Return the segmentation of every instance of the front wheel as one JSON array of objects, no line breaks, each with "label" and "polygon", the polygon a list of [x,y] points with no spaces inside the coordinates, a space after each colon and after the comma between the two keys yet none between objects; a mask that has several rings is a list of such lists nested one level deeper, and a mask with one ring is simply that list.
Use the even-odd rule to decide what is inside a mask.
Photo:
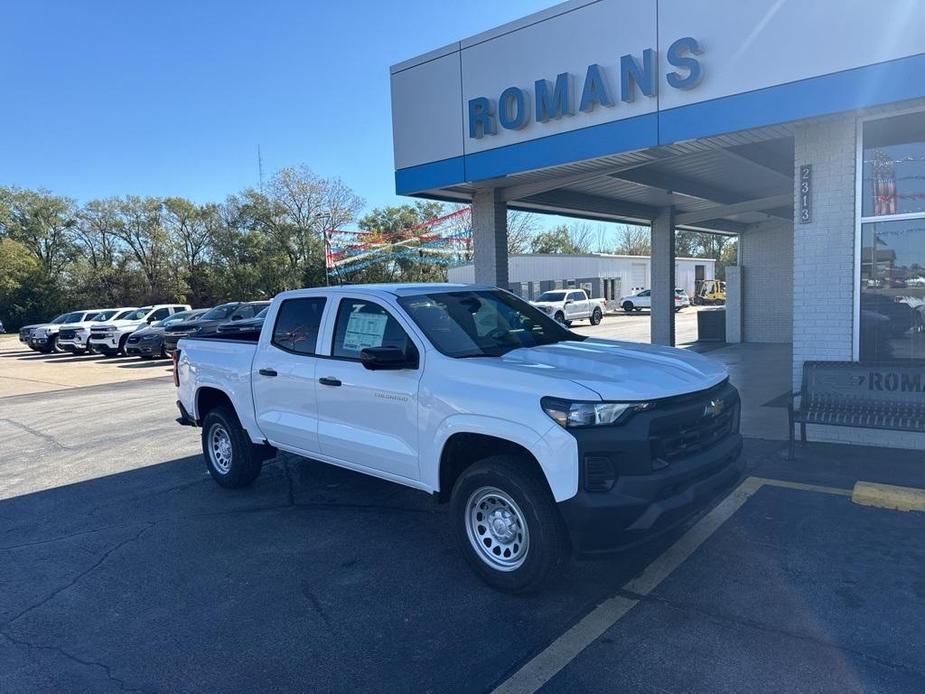
[{"label": "front wheel", "polygon": [[630,301],[625,301],[622,305],[623,310],[628,313],[632,312],[634,309],[634,304]]},{"label": "front wheel", "polygon": [[554,316],[554,320],[557,322],[561,324],[565,324],[565,318],[563,313],[561,312],[556,312]]},{"label": "front wheel", "polygon": [[207,467],[212,478],[221,486],[227,488],[238,488],[250,485],[261,472],[263,459],[258,452],[258,447],[253,444],[232,410],[225,406],[218,406],[208,412],[203,422],[202,435],[202,448]]},{"label": "front wheel", "polygon": [[599,308],[595,308],[592,313],[590,320],[591,325],[597,325],[601,323],[602,319],[602,312]]},{"label": "front wheel", "polygon": [[471,567],[486,583],[504,592],[519,593],[534,591],[564,567],[571,553],[565,526],[545,479],[526,459],[515,455],[499,455],[486,458],[466,469],[457,480],[452,491],[451,512],[457,543]]}]

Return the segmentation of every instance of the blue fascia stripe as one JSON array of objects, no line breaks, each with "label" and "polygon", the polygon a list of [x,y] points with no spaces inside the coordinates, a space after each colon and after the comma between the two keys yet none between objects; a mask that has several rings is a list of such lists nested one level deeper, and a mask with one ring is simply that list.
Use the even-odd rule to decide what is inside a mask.
[{"label": "blue fascia stripe", "polygon": [[705,137],[858,109],[925,96],[925,53],[915,56],[839,72],[662,111],[659,115],[660,144]]},{"label": "blue fascia stripe", "polygon": [[458,184],[466,181],[464,156],[458,156],[443,160],[396,170],[395,175],[396,195],[411,194],[427,190],[440,188]]},{"label": "blue fascia stripe", "polygon": [[705,137],[907,100],[925,96],[925,53],[886,62],[774,86],[653,113],[548,136],[499,148],[396,171],[396,193],[409,194],[467,182],[472,182],[659,145]]},{"label": "blue fascia stripe", "polygon": [[502,147],[466,155],[466,172],[470,181],[477,181],[535,169],[604,156],[611,154],[653,146],[657,145],[657,116],[654,112],[648,114],[579,129]]}]

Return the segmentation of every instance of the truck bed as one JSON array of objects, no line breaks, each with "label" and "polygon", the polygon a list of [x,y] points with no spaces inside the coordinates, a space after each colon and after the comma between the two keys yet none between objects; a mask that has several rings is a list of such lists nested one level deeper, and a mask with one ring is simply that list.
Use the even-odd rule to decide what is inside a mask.
[{"label": "truck bed", "polygon": [[218,336],[189,337],[179,340],[177,351],[177,373],[179,381],[179,397],[187,411],[195,417],[199,417],[196,407],[197,394],[201,389],[212,387],[227,394],[234,406],[238,418],[254,442],[262,442],[263,437],[256,423],[251,381],[252,377],[252,366],[257,347],[257,337],[248,335],[229,338]]}]

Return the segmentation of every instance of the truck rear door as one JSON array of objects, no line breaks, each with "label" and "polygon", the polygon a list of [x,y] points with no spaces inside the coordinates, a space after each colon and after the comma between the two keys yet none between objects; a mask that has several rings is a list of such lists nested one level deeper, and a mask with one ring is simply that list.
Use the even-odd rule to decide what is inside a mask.
[{"label": "truck rear door", "polygon": [[327,300],[324,296],[284,298],[275,313],[268,315],[252,367],[252,384],[257,422],[260,428],[271,444],[301,451],[307,454],[318,453],[318,413],[316,387],[317,349],[322,318]]}]

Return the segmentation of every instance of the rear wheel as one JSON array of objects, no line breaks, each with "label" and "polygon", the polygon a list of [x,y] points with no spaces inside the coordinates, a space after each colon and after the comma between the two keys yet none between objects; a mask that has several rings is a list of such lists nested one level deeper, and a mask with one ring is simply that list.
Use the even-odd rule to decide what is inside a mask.
[{"label": "rear wheel", "polygon": [[570,548],[564,523],[544,478],[525,458],[514,455],[499,455],[486,458],[466,469],[457,480],[452,491],[451,512],[457,543],[471,567],[488,584],[504,592],[521,593],[536,590],[566,564],[570,554]]},{"label": "rear wheel", "polygon": [[598,325],[602,320],[602,312],[599,308],[595,308],[592,313],[590,320],[591,325]]},{"label": "rear wheel", "polygon": [[632,302],[627,300],[623,302],[622,307],[624,311],[628,313],[633,311],[635,307],[633,303]]},{"label": "rear wheel", "polygon": [[205,461],[210,474],[219,485],[228,488],[238,488],[250,485],[261,472],[263,459],[260,453],[260,447],[254,445],[236,417],[235,413],[225,406],[218,406],[208,412],[203,422],[202,437],[202,445]]}]

